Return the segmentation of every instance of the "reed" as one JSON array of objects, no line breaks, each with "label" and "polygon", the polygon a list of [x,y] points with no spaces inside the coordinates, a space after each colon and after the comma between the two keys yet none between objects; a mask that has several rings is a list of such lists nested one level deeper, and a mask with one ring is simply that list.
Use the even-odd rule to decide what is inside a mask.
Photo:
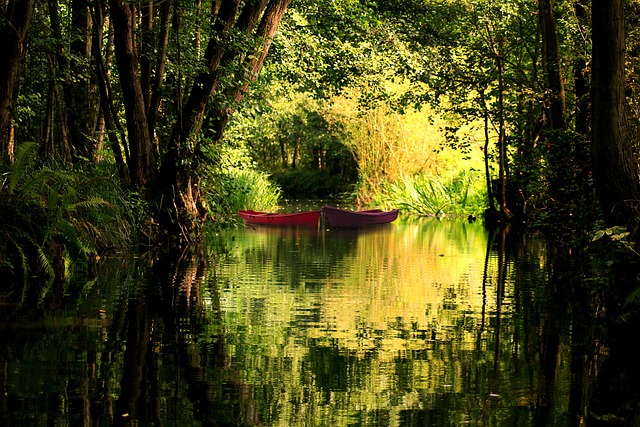
[{"label": "reed", "polygon": [[439,178],[432,178],[422,175],[404,178],[395,182],[388,182],[381,186],[379,191],[373,196],[372,203],[378,206],[395,207],[406,213],[423,216],[431,216],[446,215],[459,216],[476,215],[486,210],[486,192],[481,175],[475,171],[463,171],[449,179]]},{"label": "reed", "polygon": [[473,123],[458,124],[444,119],[427,107],[402,114],[395,112],[384,106],[358,113],[354,100],[346,98],[340,98],[335,100],[327,114],[331,123],[345,130],[344,140],[357,162],[359,179],[354,192],[355,204],[362,206],[375,206],[398,207],[415,214],[426,215],[442,213],[455,214],[480,212],[484,210],[486,189],[482,189],[484,180],[478,171],[483,170],[483,135]]},{"label": "reed", "polygon": [[215,189],[208,194],[208,203],[215,218],[222,220],[235,217],[236,211],[247,209],[266,211],[272,211],[277,209],[281,196],[280,188],[271,183],[267,174],[250,169],[234,169],[228,169],[225,174],[217,176],[209,187]]}]

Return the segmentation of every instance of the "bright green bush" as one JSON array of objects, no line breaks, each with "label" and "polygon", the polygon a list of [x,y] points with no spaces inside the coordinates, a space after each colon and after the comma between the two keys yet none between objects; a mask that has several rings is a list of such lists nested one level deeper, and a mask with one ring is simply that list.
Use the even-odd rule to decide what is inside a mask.
[{"label": "bright green bush", "polygon": [[225,174],[219,175],[211,181],[207,199],[211,213],[218,222],[226,222],[231,218],[235,218],[238,211],[248,209],[260,211],[272,211],[277,209],[281,194],[280,189],[272,184],[265,173],[249,169],[242,169],[236,168],[228,170]]},{"label": "bright green bush", "polygon": [[487,203],[486,189],[483,183],[481,174],[474,171],[463,171],[449,179],[439,178],[432,178],[422,175],[407,177],[392,183],[385,183],[373,197],[372,204],[378,206],[395,207],[406,213],[417,215],[459,215],[480,214],[486,209]]}]

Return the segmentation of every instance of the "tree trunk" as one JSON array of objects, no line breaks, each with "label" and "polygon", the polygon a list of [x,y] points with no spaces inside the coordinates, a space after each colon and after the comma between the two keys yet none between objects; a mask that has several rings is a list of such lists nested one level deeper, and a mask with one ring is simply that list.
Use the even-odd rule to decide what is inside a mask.
[{"label": "tree trunk", "polygon": [[114,106],[106,69],[102,55],[102,46],[104,18],[104,5],[100,2],[96,2],[92,10],[94,24],[93,39],[92,47],[96,70],[96,79],[100,97],[100,103],[104,121],[105,130],[113,153],[119,176],[123,182],[127,181],[128,177],[125,160],[118,136],[124,134],[123,130],[119,122],[116,111]]},{"label": "tree trunk", "polygon": [[46,152],[64,162],[71,162],[72,158],[72,146],[70,138],[70,132],[68,120],[69,116],[66,111],[66,104],[63,98],[63,90],[58,83],[61,79],[60,75],[65,73],[68,69],[64,57],[64,47],[62,41],[62,31],[60,23],[59,10],[59,5],[57,0],[48,0],[48,7],[49,20],[51,28],[51,37],[55,44],[55,49],[53,54],[49,54],[48,62],[50,67],[52,106],[52,111],[55,110],[54,116],[56,120],[51,133],[51,146],[47,148]]},{"label": "tree trunk", "polygon": [[607,225],[628,225],[636,233],[638,209],[638,201],[640,197],[640,184],[638,180],[638,168],[627,132],[626,100],[625,93],[625,44],[623,0],[592,0],[592,90],[591,94],[592,116],[592,142],[591,149],[595,187]]},{"label": "tree trunk", "polygon": [[[150,135],[153,135],[162,92],[162,86],[166,69],[167,52],[169,36],[169,25],[171,14],[172,1],[166,0],[161,3],[160,10],[160,30],[158,44],[158,55],[154,78],[151,83],[151,96],[148,107],[148,113],[149,129]],[[157,145],[156,150],[159,154],[159,148]]]},{"label": "tree trunk", "polygon": [[[580,55],[576,59],[574,65],[574,75],[576,103],[575,108],[575,129],[579,134],[586,135],[589,133],[589,89],[587,77],[588,68],[585,56]],[[574,5],[575,14],[578,20],[578,25],[581,32],[586,30],[588,26],[588,21],[586,9],[585,0],[577,0]],[[577,51],[585,51],[586,47],[581,36],[576,42]]]},{"label": "tree trunk", "polygon": [[[250,86],[256,79],[265,61],[272,39],[285,12],[291,0],[279,0],[269,2],[256,33],[256,36],[263,39],[264,43],[255,55],[249,55],[245,65],[241,68],[245,70],[245,73],[237,79],[243,83],[229,92],[227,98],[233,101],[232,106],[240,102],[246,94]],[[213,110],[209,115],[207,122],[211,125],[207,135],[217,142],[221,137],[233,111],[231,107]]]},{"label": "tree trunk", "polygon": [[560,221],[573,215],[573,209],[578,202],[577,197],[580,186],[584,181],[576,181],[576,177],[584,168],[577,153],[580,141],[576,138],[570,138],[567,131],[565,93],[560,54],[557,28],[553,9],[552,0],[539,0],[539,17],[542,42],[542,55],[545,72],[546,93],[545,100],[545,131],[542,135],[547,149],[548,172],[549,188],[546,197],[551,207],[551,213]]},{"label": "tree trunk", "polygon": [[64,96],[69,134],[73,150],[73,162],[93,161],[96,150],[92,136],[92,113],[95,113],[96,108],[91,101],[90,88],[90,79],[86,77],[89,73],[89,63],[91,51],[91,19],[87,0],[72,0],[71,5],[72,23],[70,51],[62,71],[65,78],[64,87]]},{"label": "tree trunk", "polygon": [[504,62],[501,54],[496,54],[496,61],[498,72],[499,85],[498,106],[499,110],[498,114],[499,130],[498,134],[499,168],[499,188],[498,193],[500,209],[500,215],[505,219],[510,219],[512,214],[508,207],[507,186],[507,149],[505,123],[504,112],[505,108],[504,97]]},{"label": "tree trunk", "polygon": [[552,4],[551,0],[539,0],[539,16],[542,38],[542,51],[546,74],[546,81],[549,92],[549,126],[551,130],[558,130],[565,129],[566,125],[565,112],[565,93],[560,62],[558,37]]},{"label": "tree trunk", "polygon": [[489,112],[483,95],[482,105],[484,110],[484,132],[485,142],[483,148],[487,194],[489,207],[487,212],[492,214],[496,212],[495,203],[495,196],[494,194],[490,170],[490,166],[489,145],[490,141],[489,124]]},{"label": "tree trunk", "polygon": [[35,9],[35,0],[5,0],[0,5],[0,65],[0,165],[8,163],[13,159],[13,137],[12,127],[14,112],[17,100],[20,77],[22,69],[22,62],[26,52],[28,35]]},{"label": "tree trunk", "polygon": [[156,158],[149,130],[144,94],[138,73],[139,68],[135,42],[135,35],[134,6],[121,0],[109,0],[114,31],[114,44],[121,87],[123,94],[128,135],[129,151],[128,165],[130,177],[134,184],[143,194],[150,196],[154,191],[149,186],[155,184],[156,170]]},{"label": "tree trunk", "polygon": [[[291,0],[261,0],[243,5],[237,0],[228,0],[217,3],[217,9],[212,11],[213,28],[205,53],[204,59],[207,71],[196,76],[188,99],[182,111],[181,116],[173,130],[168,153],[165,157],[159,176],[163,180],[159,187],[164,190],[162,200],[171,201],[168,207],[174,211],[165,211],[159,222],[171,236],[179,237],[183,240],[189,240],[189,234],[197,228],[206,215],[200,190],[199,168],[202,157],[197,155],[203,138],[198,136],[206,116],[208,128],[207,139],[214,142],[219,140],[228,121],[231,111],[227,105],[213,109],[213,114],[206,115],[207,106],[212,95],[218,91],[225,98],[222,104],[238,102],[244,97],[249,85],[256,77],[263,64],[272,38],[285,11]],[[225,47],[225,41],[232,29],[262,41],[258,51],[245,53]],[[228,66],[238,62],[242,63],[243,74],[235,76],[233,80],[243,82],[235,87],[221,88],[220,83]],[[182,165],[188,163],[188,168]]]}]

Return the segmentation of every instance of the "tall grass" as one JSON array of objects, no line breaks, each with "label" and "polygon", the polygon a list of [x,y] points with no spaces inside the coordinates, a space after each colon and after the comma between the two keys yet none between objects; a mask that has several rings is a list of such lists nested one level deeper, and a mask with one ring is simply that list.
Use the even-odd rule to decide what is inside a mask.
[{"label": "tall grass", "polygon": [[455,216],[472,214],[476,215],[486,210],[486,189],[483,184],[483,179],[479,173],[474,171],[463,171],[450,179],[438,178],[432,178],[422,175],[404,178],[395,182],[385,183],[373,196],[372,203],[378,206],[399,208],[406,213],[423,216],[436,215],[451,215]]},{"label": "tall grass", "polygon": [[235,216],[239,210],[249,209],[261,211],[272,211],[277,209],[281,196],[281,190],[270,182],[266,174],[250,169],[231,168],[224,175],[218,175],[209,185],[208,202],[213,215],[221,221],[225,221],[229,218]]},{"label": "tall grass", "polygon": [[484,210],[486,189],[483,189],[483,174],[475,172],[484,170],[482,128],[473,123],[452,123],[451,119],[446,120],[428,108],[410,111],[403,114],[391,111],[388,107],[382,106],[359,113],[354,101],[347,98],[336,98],[327,114],[337,128],[339,123],[345,131],[344,140],[357,162],[359,179],[354,194],[356,204],[362,206],[394,206],[419,215],[425,215],[441,213],[452,214],[479,212]]}]

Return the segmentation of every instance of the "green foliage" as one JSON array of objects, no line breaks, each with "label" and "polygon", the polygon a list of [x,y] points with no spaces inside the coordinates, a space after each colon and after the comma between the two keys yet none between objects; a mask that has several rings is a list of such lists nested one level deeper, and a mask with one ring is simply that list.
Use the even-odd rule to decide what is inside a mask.
[{"label": "green foliage", "polygon": [[[40,283],[39,301],[46,295],[54,283],[63,283],[73,270],[86,270],[99,250],[115,249],[131,243],[128,218],[118,206],[120,191],[105,184],[114,181],[85,173],[58,167],[54,168],[37,163],[37,146],[33,143],[25,143],[18,147],[15,161],[4,174],[0,192],[0,254],[4,260],[0,268],[12,278],[9,282],[22,281],[24,298],[33,294],[34,290],[29,290],[32,282]],[[116,203],[107,200],[104,195],[113,197]]]},{"label": "green foliage", "polygon": [[207,200],[212,215],[220,221],[226,221],[235,217],[238,211],[248,209],[262,211],[272,211],[276,209],[282,192],[270,182],[266,174],[248,169],[231,169],[226,173],[211,180],[209,184],[214,190],[209,192]]},{"label": "green foliage", "polygon": [[[286,195],[313,195],[324,197],[328,194],[343,191],[356,180],[357,175],[356,164],[350,151],[344,143],[344,134],[341,123],[330,121],[325,104],[314,100],[302,93],[296,93],[290,85],[273,83],[273,93],[259,92],[240,108],[234,117],[225,135],[224,143],[231,147],[243,147],[245,158],[242,162],[236,162],[237,167],[252,168],[268,171],[273,180]],[[233,162],[234,155],[227,150],[223,155],[231,157],[224,162]]]},{"label": "green foliage", "polygon": [[338,174],[333,174],[327,170],[317,169],[309,170],[293,170],[273,173],[270,179],[274,182],[281,188],[283,193],[290,197],[323,198],[340,193],[344,193],[351,190],[351,187],[345,184],[342,177]]},{"label": "green foliage", "polygon": [[378,206],[396,207],[406,213],[423,216],[434,215],[461,215],[478,214],[486,210],[486,190],[482,182],[482,175],[476,171],[462,172],[449,179],[419,175],[411,177],[405,177],[397,182],[387,183],[373,196],[372,204]]},{"label": "green foliage", "polygon": [[272,183],[266,173],[257,171],[246,146],[229,143],[228,141],[208,151],[210,168],[206,171],[202,186],[209,213],[214,218],[217,227],[234,224],[239,210],[250,209],[254,210],[271,211],[277,209],[281,194],[281,190]]},{"label": "green foliage", "polygon": [[[268,186],[258,171],[263,171],[287,193],[336,192],[356,184],[354,197],[360,205],[379,199],[380,189],[395,184],[398,191],[412,193],[405,181],[425,177],[417,186],[430,191],[435,206],[416,207],[415,211],[432,212],[447,206],[446,197],[436,203],[435,194],[453,192],[450,177],[469,169],[484,169],[478,162],[479,143],[488,142],[490,162],[494,161],[498,127],[503,119],[508,149],[507,174],[510,210],[518,216],[535,214],[534,225],[575,217],[593,205],[589,191],[587,139],[582,135],[545,133],[547,106],[537,2],[447,1],[294,0],[280,25],[261,76],[240,106],[227,93],[245,82],[241,64],[256,51],[258,40],[236,29],[211,41],[227,53],[215,75],[221,77],[208,107],[212,110],[233,109],[232,125],[225,130],[224,142],[249,154],[232,171],[223,164],[237,162],[232,153],[205,141],[186,150],[182,163],[199,174],[198,162],[203,159],[204,190],[214,215],[237,210],[241,195]],[[105,38],[103,49],[86,57],[72,47],[84,32],[73,19],[75,5],[62,2],[57,10],[60,25],[55,26],[53,10],[39,2],[30,39],[15,116],[16,141],[39,140],[44,154],[62,157],[70,149],[63,114],[90,106],[92,121],[100,123],[98,91],[93,87],[87,105],[74,105],[67,92],[74,85],[95,84],[94,66],[99,58],[109,68],[106,75],[118,78],[110,38]],[[207,71],[202,59],[213,30],[209,12],[214,2],[187,2],[172,6],[165,75],[160,69],[140,71],[161,79],[144,89],[162,97],[153,132],[162,158],[195,76]],[[97,248],[140,243],[154,234],[147,204],[139,192],[124,193],[107,163],[92,168],[87,192],[74,184],[76,195],[59,188],[42,195],[44,203],[53,203],[48,215],[63,204],[67,215],[78,216],[85,210],[84,232],[95,237]],[[588,30],[573,9],[575,2],[555,2],[554,6],[563,64],[577,64],[589,56]],[[137,27],[141,63],[160,64],[160,3],[154,3],[153,25]],[[628,9],[628,51],[636,52],[638,5],[632,2]],[[115,80],[109,80],[109,93],[120,123],[125,121],[121,89]],[[577,111],[577,94],[568,68],[563,71],[567,85],[567,112]],[[108,163],[113,156],[98,125],[87,139],[96,144],[105,143],[102,153]],[[34,182],[60,179],[57,169],[43,168],[32,172]],[[629,54],[630,94],[637,92],[637,57]],[[110,209],[73,205],[73,200],[110,200]],[[272,205],[273,189],[258,196],[252,207]],[[566,170],[550,170],[552,155],[566,160]],[[241,168],[249,171],[239,179],[250,186],[233,182]],[[633,96],[629,98],[632,113],[640,110]],[[111,224],[99,230],[91,230],[90,224]],[[477,131],[487,118],[487,134]],[[230,194],[238,194],[238,201],[226,200]],[[57,201],[60,191],[70,196]],[[466,126],[474,126],[474,131],[461,131]],[[497,178],[492,167],[489,179]]]},{"label": "green foliage", "polygon": [[626,240],[630,233],[631,232],[626,231],[626,228],[619,226],[615,226],[604,229],[596,230],[592,238],[592,242],[600,239],[604,237],[604,236],[608,236],[612,241],[617,242],[626,243]]},{"label": "green foliage", "polygon": [[637,276],[640,266],[640,254],[636,248],[636,242],[631,240],[631,234],[627,228],[620,226],[606,227],[602,224],[597,224],[596,228],[588,234],[584,245],[590,266],[589,275],[583,279],[588,286],[590,292],[612,302],[612,306],[622,305],[614,314],[622,321],[638,316],[640,303],[640,287],[638,283]]}]

